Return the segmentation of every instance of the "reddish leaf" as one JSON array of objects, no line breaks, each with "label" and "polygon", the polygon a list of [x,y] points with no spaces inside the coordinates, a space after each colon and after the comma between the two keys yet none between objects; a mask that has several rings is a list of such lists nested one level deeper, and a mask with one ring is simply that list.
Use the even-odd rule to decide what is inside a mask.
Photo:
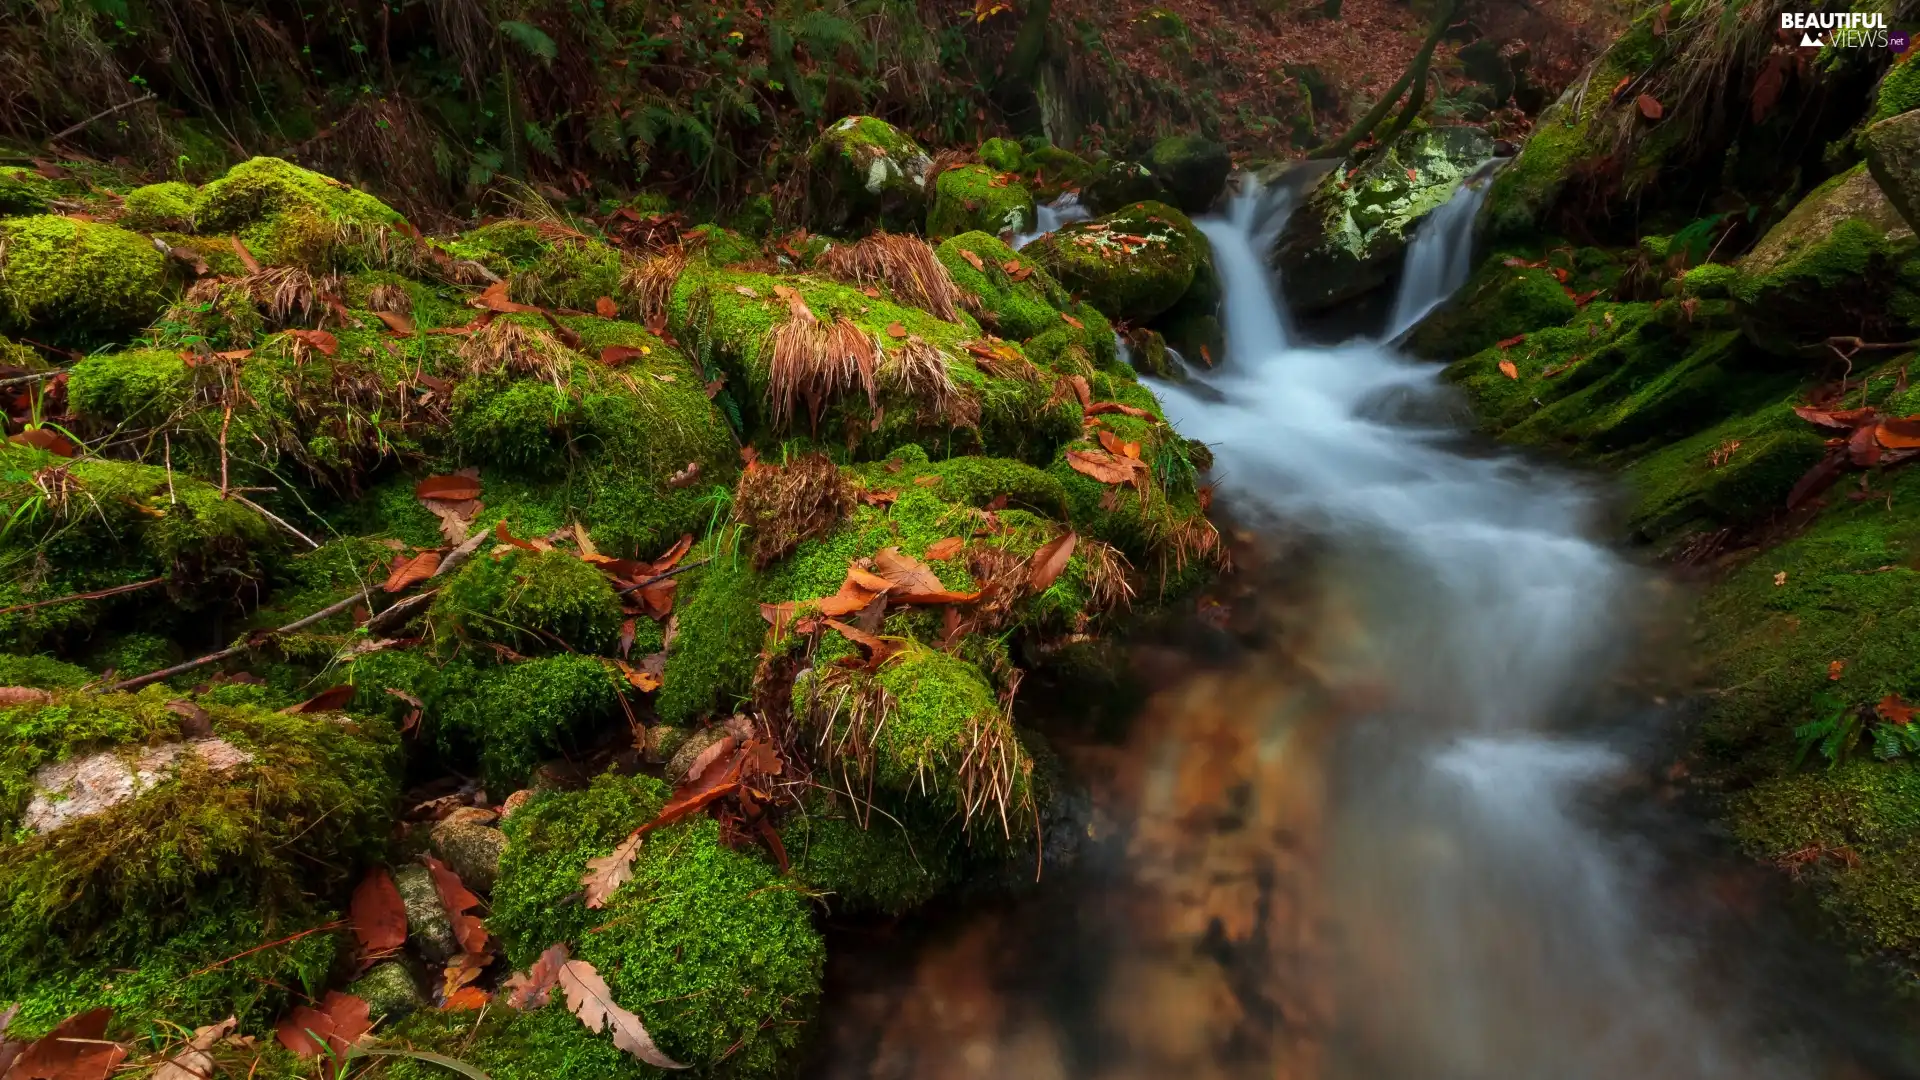
[{"label": "reddish leaf", "polygon": [[284,1048],[301,1057],[319,1057],[324,1054],[341,1055],[372,1027],[368,1004],[357,996],[329,990],[318,1007],[297,1006],[275,1026],[276,1038]]},{"label": "reddish leaf", "polygon": [[312,714],[339,711],[354,697],[355,687],[350,684],[342,684],[324,691],[298,704],[282,710],[285,714]]},{"label": "reddish leaf", "polygon": [[1877,438],[1880,445],[1889,449],[1911,449],[1920,448],[1920,416],[1884,419],[1875,428]]},{"label": "reddish leaf", "polygon": [[1900,726],[1905,726],[1912,721],[1916,706],[1906,703],[1898,693],[1890,693],[1876,705],[1876,712],[1885,721]]},{"label": "reddish leaf", "polygon": [[230,245],[234,253],[241,261],[248,274],[257,274],[261,272],[262,266],[240,238],[236,235],[230,237]]},{"label": "reddish leaf", "polygon": [[419,582],[431,578],[440,565],[441,555],[436,551],[427,551],[416,555],[394,567],[382,587],[387,593],[397,593]]},{"label": "reddish leaf", "polygon": [[1497,365],[1499,371],[1506,377],[1512,380],[1517,380],[1519,377],[1517,366],[1513,361],[1509,360],[1503,359]]},{"label": "reddish leaf", "polygon": [[1066,455],[1069,466],[1076,471],[1107,484],[1122,484],[1132,482],[1136,469],[1145,468],[1143,463],[1102,451],[1069,450]]},{"label": "reddish leaf", "polygon": [[459,502],[479,498],[482,489],[478,478],[456,475],[440,475],[425,478],[416,485],[415,492],[418,498],[454,502]]},{"label": "reddish leaf", "polygon": [[396,951],[404,945],[407,933],[406,914],[404,902],[391,876],[385,868],[377,867],[369,871],[355,890],[350,903],[350,924],[365,954],[380,954]]},{"label": "reddish leaf", "polygon": [[926,549],[925,558],[930,561],[943,561],[951,558],[965,546],[965,539],[958,537],[948,537],[935,542]]},{"label": "reddish leaf", "polygon": [[440,1007],[441,1011],[474,1011],[485,1007],[491,999],[491,995],[479,986],[469,985],[460,988],[449,995]]},{"label": "reddish leaf", "polygon": [[1846,661],[1843,659],[1836,659],[1829,662],[1827,676],[1829,681],[1837,681],[1843,677]]},{"label": "reddish leaf", "polygon": [[875,573],[891,585],[890,595],[904,599],[912,595],[945,591],[945,587],[933,570],[924,563],[906,554],[897,547],[886,547],[874,555]]},{"label": "reddish leaf", "polygon": [[838,620],[826,619],[825,624],[838,632],[849,641],[866,650],[867,660],[866,666],[868,670],[876,670],[899,651],[899,646],[880,637]]},{"label": "reddish leaf", "polygon": [[1794,486],[1788,496],[1786,504],[1788,509],[1794,509],[1816,496],[1837,481],[1847,462],[1846,452],[1842,451],[1838,453],[1831,453],[1811,468]]},{"label": "reddish leaf", "polygon": [[1521,334],[1497,342],[1497,347],[1503,350],[1511,348],[1521,343],[1525,340],[1525,335]]},{"label": "reddish leaf", "polygon": [[128,1055],[126,1047],[105,1040],[105,1033],[112,1015],[111,1008],[98,1008],[63,1021],[53,1030],[21,1051],[6,1075],[9,1080],[105,1080]]},{"label": "reddish leaf", "polygon": [[1871,407],[1848,410],[1830,411],[1809,407],[1795,407],[1794,412],[1803,419],[1822,426],[1843,430],[1851,430],[1873,422],[1877,419],[1877,411]]},{"label": "reddish leaf", "polygon": [[1068,382],[1083,410],[1090,412],[1092,408],[1091,391],[1089,382],[1084,376],[1076,374],[1068,377]]},{"label": "reddish leaf", "polygon": [[1651,121],[1658,121],[1663,116],[1663,109],[1660,102],[1649,94],[1641,93],[1636,100],[1637,107],[1642,116]]},{"label": "reddish leaf", "polygon": [[907,331],[901,323],[896,321],[887,326],[886,330],[887,336],[897,339],[903,338],[907,336]]},{"label": "reddish leaf", "polygon": [[385,693],[407,703],[410,707],[408,714],[403,718],[400,730],[402,734],[408,733],[416,727],[424,712],[424,704],[421,699],[411,693],[393,688],[384,688]]},{"label": "reddish leaf", "polygon": [[1125,415],[1157,424],[1161,419],[1147,410],[1117,402],[1097,402],[1086,408],[1085,413],[1090,416],[1113,414]]},{"label": "reddish leaf", "polygon": [[1030,563],[1029,585],[1033,591],[1040,592],[1049,588],[1066,568],[1077,544],[1077,534],[1070,530],[1035,551]]},{"label": "reddish leaf", "polygon": [[1848,452],[1849,460],[1858,467],[1869,468],[1879,463],[1881,456],[1881,446],[1876,440],[1875,435],[1879,425],[1866,425],[1854,430],[1848,441]]},{"label": "reddish leaf", "polygon": [[509,1007],[522,1010],[532,1010],[544,1007],[548,1002],[552,990],[557,984],[561,970],[570,958],[565,943],[558,943],[544,950],[526,973],[517,973],[509,978],[504,987],[507,992],[505,1002]]},{"label": "reddish leaf", "polygon": [[1109,430],[1102,428],[1097,433],[1098,440],[1103,448],[1118,457],[1140,460],[1141,444],[1124,440]]},{"label": "reddish leaf", "polygon": [[643,841],[643,835],[637,831],[630,834],[617,845],[610,854],[588,860],[581,880],[585,895],[585,906],[590,909],[602,909],[620,886],[631,879],[633,862]]},{"label": "reddish leaf", "polygon": [[984,260],[976,253],[970,250],[962,248],[959,252],[965,260],[976,270],[984,272]]},{"label": "reddish leaf", "polygon": [[422,860],[429,870],[442,904],[452,923],[456,939],[467,954],[480,954],[486,950],[488,936],[481,919],[470,912],[481,904],[479,898],[466,888],[457,874],[438,860],[430,856],[422,856]]},{"label": "reddish leaf", "polygon": [[9,437],[9,442],[37,448],[60,457],[72,457],[77,451],[76,445],[58,431],[48,427],[33,427]]},{"label": "reddish leaf", "polygon": [[619,313],[617,305],[610,297],[601,296],[595,299],[595,308],[596,314],[605,319],[616,319]]},{"label": "reddish leaf", "polygon": [[329,357],[335,356],[339,348],[338,340],[330,332],[319,330],[293,330],[288,332],[289,336]]},{"label": "reddish leaf", "polygon": [[377,311],[372,313],[389,328],[391,332],[400,337],[412,337],[416,332],[415,325],[410,317],[404,313],[387,311]]},{"label": "reddish leaf", "polygon": [[569,960],[562,967],[557,981],[565,994],[569,1008],[590,1032],[610,1031],[616,1047],[645,1063],[664,1069],[676,1070],[688,1067],[669,1057],[658,1048],[638,1016],[615,1003],[608,985],[591,964],[580,960]]},{"label": "reddish leaf", "polygon": [[1083,322],[1070,314],[1062,313],[1061,318],[1071,326],[1077,329],[1084,329]]},{"label": "reddish leaf", "polygon": [[537,306],[517,303],[508,299],[509,282],[502,280],[491,285],[469,302],[470,306],[481,308],[490,312],[506,314],[514,313],[533,314],[541,314],[545,311]]}]

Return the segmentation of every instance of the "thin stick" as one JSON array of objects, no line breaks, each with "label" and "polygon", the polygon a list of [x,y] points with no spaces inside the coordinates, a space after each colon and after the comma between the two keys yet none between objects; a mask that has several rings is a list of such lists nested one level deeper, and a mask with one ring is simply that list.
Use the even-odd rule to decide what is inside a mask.
[{"label": "thin stick", "polygon": [[68,368],[58,368],[29,374],[0,379],[0,387],[4,387],[28,383],[67,373]]},{"label": "thin stick", "polygon": [[228,496],[252,509],[306,543],[313,549],[318,549],[321,545],[275,514],[238,493],[238,488]]},{"label": "thin stick", "polygon": [[227,443],[228,433],[232,412],[230,392],[225,405],[223,419],[219,442],[221,462],[221,474],[220,495],[223,499],[227,497],[229,488]]},{"label": "thin stick", "polygon": [[[245,652],[251,645],[242,643],[177,665],[111,684],[103,689],[106,693],[135,689]],[[364,589],[319,611],[270,632],[268,636],[292,633],[346,610],[356,603],[367,601],[370,597],[370,591]]]},{"label": "thin stick", "polygon": [[712,558],[706,558],[683,564],[668,571],[653,576],[623,587],[618,590],[617,595],[625,595],[643,588],[647,586],[673,577],[683,571],[701,566],[710,562]]},{"label": "thin stick", "polygon": [[80,130],[97,121],[117,112],[154,100],[157,94],[150,92],[145,95],[110,107],[49,137],[48,142],[57,141]]},{"label": "thin stick", "polygon": [[147,588],[166,582],[166,577],[156,577],[145,581],[84,593],[76,594],[54,599],[16,605],[0,608],[0,615],[72,602],[99,599]]},{"label": "thin stick", "polygon": [[[402,625],[430,604],[438,589],[434,588],[406,598],[390,606],[372,617],[365,626],[370,634],[385,633]],[[444,558],[428,580],[446,575],[469,559],[484,543],[490,534],[484,530],[477,530]]]},{"label": "thin stick", "polygon": [[191,973],[186,977],[190,979],[214,970],[234,961],[267,949],[294,942],[312,934],[340,928],[346,925],[344,920],[335,920],[277,940],[263,944],[234,955]]}]

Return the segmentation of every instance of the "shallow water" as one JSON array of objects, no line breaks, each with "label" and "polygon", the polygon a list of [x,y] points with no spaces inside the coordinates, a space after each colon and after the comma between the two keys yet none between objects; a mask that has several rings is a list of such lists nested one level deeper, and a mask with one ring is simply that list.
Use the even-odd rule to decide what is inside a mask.
[{"label": "shallow water", "polygon": [[[1206,622],[1139,657],[1157,687],[1121,745],[1062,740],[1077,787],[1069,824],[1086,838],[1078,857],[1018,899],[964,905],[903,927],[853,926],[834,978],[819,1077],[1461,1080],[1640,1076],[1689,1080],[1913,1076],[1903,1054],[1834,989],[1839,976],[1770,909],[1768,880],[1748,874],[1653,782],[1673,719],[1632,689],[1668,608],[1666,588],[1601,542],[1605,493],[1591,479],[1469,443],[1435,369],[1374,340],[1315,346],[1297,341],[1259,255],[1284,218],[1286,200],[1249,188],[1205,229],[1225,286],[1229,355],[1201,380],[1157,387],[1181,432],[1214,445],[1219,505],[1245,528],[1242,550],[1255,560]],[[1474,193],[1453,201],[1416,238],[1388,337],[1459,285]]]}]

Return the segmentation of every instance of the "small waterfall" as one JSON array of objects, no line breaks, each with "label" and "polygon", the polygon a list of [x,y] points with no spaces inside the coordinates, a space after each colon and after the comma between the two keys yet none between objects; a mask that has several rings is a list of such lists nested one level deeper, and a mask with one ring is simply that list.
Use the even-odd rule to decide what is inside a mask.
[{"label": "small waterfall", "polygon": [[1042,236],[1052,232],[1066,224],[1089,219],[1092,215],[1080,202],[1076,192],[1065,192],[1051,202],[1036,206],[1036,226],[1034,232],[1016,234],[1012,246],[1017,251]]},{"label": "small waterfall", "polygon": [[1486,196],[1496,163],[1490,162],[1464,181],[1455,190],[1449,200],[1418,224],[1415,236],[1408,249],[1400,285],[1383,340],[1395,340],[1419,322],[1428,313],[1464,285],[1472,270],[1473,223]]}]

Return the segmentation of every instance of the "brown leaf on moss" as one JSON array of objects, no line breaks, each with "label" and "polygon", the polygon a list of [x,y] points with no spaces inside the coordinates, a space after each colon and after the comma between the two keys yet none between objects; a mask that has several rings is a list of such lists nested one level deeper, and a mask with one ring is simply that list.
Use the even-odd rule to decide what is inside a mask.
[{"label": "brown leaf on moss", "polygon": [[643,1062],[664,1069],[678,1070],[689,1067],[674,1060],[659,1049],[637,1015],[616,1004],[606,983],[591,964],[580,960],[569,960],[562,967],[557,980],[566,997],[569,1008],[590,1032],[611,1031],[615,1046]]},{"label": "brown leaf on moss", "polygon": [[1795,414],[1803,419],[1820,426],[1841,430],[1852,430],[1874,422],[1878,419],[1877,410],[1870,406],[1861,408],[1844,410],[1827,410],[1803,406],[1794,408]]},{"label": "brown leaf on moss", "polygon": [[206,738],[212,734],[212,723],[210,714],[203,708],[194,702],[186,699],[178,699],[167,702],[166,707],[167,711],[181,718],[180,731],[182,736],[191,739]]},{"label": "brown leaf on moss", "polygon": [[545,949],[527,972],[513,974],[502,987],[505,993],[504,1003],[509,1007],[521,1010],[532,1010],[545,1007],[559,978],[561,968],[569,961],[568,947],[563,943],[558,943]]},{"label": "brown leaf on moss", "polygon": [[580,882],[584,887],[586,908],[595,910],[603,908],[620,886],[631,879],[633,862],[643,841],[642,833],[635,831],[625,838],[607,855],[588,860]]},{"label": "brown leaf on moss", "polygon": [[349,923],[365,955],[377,955],[396,951],[404,945],[407,933],[406,914],[404,902],[391,876],[384,867],[375,867],[366,874],[353,893],[349,911]]},{"label": "brown leaf on moss", "polygon": [[1880,422],[1875,429],[1877,439],[1880,445],[1888,449],[1909,449],[1920,448],[1920,415],[1900,418],[1889,418]]},{"label": "brown leaf on moss", "polygon": [[333,334],[322,330],[292,330],[287,332],[289,337],[329,357],[337,355],[339,348],[338,340]]},{"label": "brown leaf on moss", "polygon": [[1062,313],[1061,318],[1071,326],[1077,329],[1084,329],[1083,322],[1070,314]]},{"label": "brown leaf on moss", "polygon": [[897,595],[943,591],[945,586],[931,568],[896,547],[886,547],[877,552],[874,557],[875,573],[890,584]]},{"label": "brown leaf on moss", "polygon": [[605,319],[616,319],[620,313],[616,304],[609,296],[600,296],[595,299],[595,311],[598,316]]},{"label": "brown leaf on moss", "polygon": [[449,995],[439,1008],[443,1012],[466,1011],[476,1011],[485,1007],[491,1000],[491,994],[476,985],[468,985],[458,989]]},{"label": "brown leaf on moss", "polygon": [[1641,93],[1636,100],[1636,104],[1641,116],[1650,121],[1657,121],[1661,119],[1664,111],[1660,102],[1649,94]]},{"label": "brown leaf on moss", "polygon": [[616,345],[610,345],[603,348],[599,355],[600,362],[609,366],[616,366],[632,360],[638,359],[648,354],[650,349],[643,347]]},{"label": "brown leaf on moss", "polygon": [[303,1058],[341,1055],[371,1028],[368,1003],[356,996],[329,990],[318,1007],[296,1006],[275,1026],[276,1039],[285,1049]]},{"label": "brown leaf on moss", "polygon": [[21,1051],[6,1075],[9,1080],[106,1080],[127,1056],[127,1047],[105,1040],[105,1034],[113,1011],[109,1008],[99,1008],[69,1018]]},{"label": "brown leaf on moss", "polygon": [[1160,422],[1159,418],[1147,410],[1117,402],[1098,402],[1086,407],[1085,412],[1090,416],[1117,414],[1129,416],[1156,424]]},{"label": "brown leaf on moss", "polygon": [[442,555],[437,551],[425,551],[403,561],[398,555],[388,577],[382,585],[383,592],[397,593],[419,582],[431,578],[440,565]]},{"label": "brown leaf on moss", "polygon": [[415,493],[418,498],[454,502],[477,499],[481,492],[480,480],[475,476],[456,475],[429,476],[416,484]]},{"label": "brown leaf on moss", "polygon": [[280,711],[287,714],[312,714],[326,712],[340,711],[351,701],[355,693],[355,687],[350,684],[341,684],[324,691],[298,704]]},{"label": "brown leaf on moss", "polygon": [[1077,544],[1077,534],[1070,530],[1036,551],[1032,558],[1029,585],[1034,592],[1044,591],[1054,583],[1067,566]]},{"label": "brown leaf on moss", "polygon": [[0,705],[43,704],[51,703],[53,697],[51,693],[41,689],[25,687],[0,687]]},{"label": "brown leaf on moss", "polygon": [[1499,371],[1506,377],[1511,380],[1518,380],[1519,374],[1516,364],[1510,360],[1502,359],[1497,366]]},{"label": "brown leaf on moss", "polygon": [[900,646],[859,628],[835,619],[825,619],[825,624],[838,632],[849,641],[862,648],[866,657],[865,662],[859,665],[869,671],[877,671],[886,661],[899,652]]},{"label": "brown leaf on moss", "polygon": [[412,319],[405,313],[394,311],[373,311],[374,316],[385,324],[392,333],[400,337],[411,337],[415,335],[416,329]]},{"label": "brown leaf on moss", "polygon": [[984,260],[974,251],[962,248],[959,253],[975,270],[983,272],[985,267]]},{"label": "brown leaf on moss", "polygon": [[1837,659],[1830,661],[1828,667],[1827,676],[1830,681],[1837,681],[1842,678],[1846,664],[1845,659]]},{"label": "brown leaf on moss", "polygon": [[927,547],[925,558],[930,561],[943,561],[951,558],[958,553],[965,546],[965,539],[958,537],[949,537],[936,541]]},{"label": "brown leaf on moss", "polygon": [[244,268],[248,274],[259,274],[263,269],[262,265],[239,237],[235,235],[229,237],[231,249],[240,260]]},{"label": "brown leaf on moss", "polygon": [[472,911],[480,906],[480,899],[466,887],[457,874],[433,856],[422,856],[423,863],[427,866],[445,910],[453,926],[456,939],[468,954],[480,954],[486,950],[488,936],[483,923]]},{"label": "brown leaf on moss", "polygon": [[517,303],[508,299],[509,281],[503,280],[490,285],[469,302],[469,306],[500,314],[541,314],[545,311],[540,306]]},{"label": "brown leaf on moss", "polygon": [[1137,442],[1127,441],[1105,428],[1098,431],[1098,440],[1103,448],[1113,455],[1140,461],[1141,444]]},{"label": "brown leaf on moss", "polygon": [[1074,470],[1106,484],[1124,484],[1132,481],[1137,469],[1145,468],[1141,462],[1102,451],[1069,450],[1066,455],[1069,466]]},{"label": "brown leaf on moss", "polygon": [[389,687],[384,689],[385,693],[400,700],[409,706],[409,712],[403,717],[400,729],[401,734],[409,733],[416,727],[424,713],[424,704],[420,698],[408,692]]},{"label": "brown leaf on moss", "polygon": [[886,332],[888,336],[897,339],[901,339],[907,337],[907,332],[902,323],[896,321],[887,325]]}]

